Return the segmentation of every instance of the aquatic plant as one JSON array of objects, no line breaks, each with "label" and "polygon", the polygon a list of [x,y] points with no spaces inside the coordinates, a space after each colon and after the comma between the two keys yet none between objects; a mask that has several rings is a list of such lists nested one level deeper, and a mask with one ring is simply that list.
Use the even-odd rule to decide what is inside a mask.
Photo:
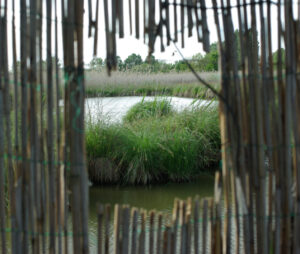
[{"label": "aquatic plant", "polygon": [[132,122],[141,119],[152,117],[158,117],[165,116],[172,113],[173,111],[170,99],[156,97],[153,101],[145,101],[144,99],[140,102],[131,107],[123,119],[124,121],[128,122]]},{"label": "aquatic plant", "polygon": [[[109,124],[100,121],[97,123],[87,125],[86,138],[86,148],[89,165],[90,179],[96,183],[107,183],[142,184],[172,181],[183,181],[188,180],[200,173],[214,170],[220,158],[220,140],[218,114],[216,107],[212,106],[208,106],[199,108],[199,107],[179,113],[175,113],[158,117],[154,115],[146,118],[115,124]],[[108,178],[106,172],[109,167],[113,170],[113,175],[111,171]],[[96,165],[99,160],[103,162]],[[102,171],[101,174],[94,172]]]}]

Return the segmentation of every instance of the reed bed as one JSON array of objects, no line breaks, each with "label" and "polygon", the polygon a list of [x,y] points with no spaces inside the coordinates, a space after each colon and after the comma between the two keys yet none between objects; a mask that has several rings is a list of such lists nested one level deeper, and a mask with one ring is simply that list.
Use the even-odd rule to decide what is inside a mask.
[{"label": "reed bed", "polygon": [[[140,112],[135,111],[139,115],[135,120],[132,116],[132,112],[129,111],[123,123],[117,124],[108,124],[101,120],[95,124],[88,124],[86,135],[86,148],[89,165],[89,172],[90,180],[96,183],[142,184],[156,183],[170,181],[183,181],[190,180],[196,175],[202,172],[207,171],[213,172],[220,158],[220,137],[219,130],[218,113],[215,107],[210,106],[205,108],[197,108],[179,113],[171,111],[164,116],[146,113],[142,118]],[[138,104],[143,110],[145,106]],[[128,115],[130,115],[130,121],[128,121]],[[149,108],[145,111],[149,112]]]},{"label": "reed bed", "polygon": [[[124,72],[114,72],[109,78],[105,72],[89,71],[87,75],[86,84],[86,97],[96,97],[121,96],[152,95],[152,96],[156,95],[175,96],[197,98],[213,98],[214,96],[208,89],[200,85],[194,75],[188,72],[180,73],[168,73],[146,74],[136,73],[128,71]],[[199,73],[205,80],[217,88],[219,87],[220,75],[216,72]]]}]

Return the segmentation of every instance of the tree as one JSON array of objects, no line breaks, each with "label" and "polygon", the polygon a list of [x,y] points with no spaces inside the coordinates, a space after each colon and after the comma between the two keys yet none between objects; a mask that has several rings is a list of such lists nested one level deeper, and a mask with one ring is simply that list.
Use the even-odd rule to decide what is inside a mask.
[{"label": "tree", "polygon": [[104,62],[102,58],[99,58],[95,57],[90,61],[89,66],[90,68],[94,70],[101,70],[103,68],[104,64]]},{"label": "tree", "polygon": [[126,69],[130,69],[135,66],[138,65],[142,64],[143,62],[141,56],[134,53],[132,54],[125,59],[124,64]]}]

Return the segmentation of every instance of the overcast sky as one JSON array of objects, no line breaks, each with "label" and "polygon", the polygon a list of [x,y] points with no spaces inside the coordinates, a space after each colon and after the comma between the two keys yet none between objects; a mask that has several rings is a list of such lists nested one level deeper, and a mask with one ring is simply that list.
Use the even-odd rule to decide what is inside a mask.
[{"label": "overcast sky", "polygon": [[[124,0],[124,13],[125,39],[117,39],[117,54],[124,60],[129,55],[133,53],[140,54],[144,59],[148,53],[148,47],[143,43],[143,35],[140,40],[135,39],[134,34],[130,37],[129,32],[128,0]],[[99,14],[98,54],[97,56],[102,58],[106,57],[105,29],[103,7],[103,0],[99,0],[100,9]],[[84,60],[86,64],[89,63],[93,56],[93,38],[88,38],[88,10],[87,1],[85,1],[84,34]],[[197,42],[196,30],[194,29],[192,38],[188,38],[186,33],[185,49],[180,49],[184,57],[188,58],[198,53],[203,53],[202,45]],[[168,62],[172,62],[181,58],[173,45],[166,47],[166,51],[161,53],[160,50],[160,39],[157,38],[154,56],[158,59],[164,60]],[[213,10],[207,10],[207,19],[210,32],[210,43],[217,41],[217,37],[216,32],[213,14]],[[277,8],[273,4],[272,9],[272,25],[275,29],[272,29],[273,51],[275,51],[277,47]],[[59,59],[62,60],[62,43],[61,20],[61,1],[58,0],[58,12],[59,28],[58,32],[59,52]],[[20,22],[19,15],[20,17],[19,1],[16,1],[16,19],[17,41],[17,53],[19,57],[19,40]],[[9,46],[11,45],[11,37],[12,1],[8,1],[8,26]],[[234,27],[237,29],[237,13],[236,9],[232,9]],[[140,1],[140,24],[142,24],[142,2],[144,1]],[[171,23],[171,28],[173,21],[173,7],[171,7],[170,15]],[[178,8],[178,27],[180,30],[180,11]],[[46,17],[44,20],[44,40],[46,35]],[[46,43],[44,43],[43,57],[46,58]],[[9,47],[9,59],[11,63],[12,48]],[[206,1],[208,7],[211,6],[211,0]],[[142,25],[140,25],[140,36],[142,33]],[[44,7],[44,18],[47,11]],[[232,5],[236,5],[236,2],[232,0]],[[133,23],[133,31],[135,31],[134,21]],[[177,46],[181,46],[181,42],[179,41]],[[53,42],[53,53],[54,51],[54,40]],[[96,0],[93,0],[94,7]],[[171,30],[171,34],[173,34],[174,30]],[[187,29],[184,30],[187,34]],[[134,3],[132,9],[134,10]],[[53,14],[53,21],[54,19],[54,12]],[[54,21],[53,23],[53,30],[54,28]],[[249,12],[248,19],[250,16]]]}]

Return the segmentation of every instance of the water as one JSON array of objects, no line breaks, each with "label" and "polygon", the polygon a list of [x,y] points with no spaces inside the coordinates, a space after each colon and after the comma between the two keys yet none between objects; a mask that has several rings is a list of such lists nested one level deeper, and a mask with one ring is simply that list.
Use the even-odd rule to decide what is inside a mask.
[{"label": "water", "polygon": [[210,175],[201,175],[196,181],[187,183],[169,183],[161,185],[143,186],[90,186],[90,212],[89,223],[90,243],[91,253],[96,253],[97,225],[97,203],[110,203],[113,208],[115,204],[128,204],[132,207],[143,208],[148,210],[154,209],[157,211],[161,211],[165,214],[171,214],[173,206],[174,198],[186,199],[190,197],[194,198],[197,194],[200,198],[213,196],[214,177]]},{"label": "water", "polygon": [[[187,183],[169,183],[160,185],[144,186],[114,186],[110,185],[100,186],[91,186],[89,193],[90,202],[89,231],[91,253],[96,253],[97,239],[97,204],[100,203],[104,204],[109,203],[112,207],[112,211],[115,204],[127,204],[133,207],[142,208],[148,210],[154,209],[170,215],[173,207],[174,198],[186,199],[197,195],[201,198],[213,195],[214,177],[209,175],[203,175],[193,182]],[[143,100],[147,102],[158,98],[152,97],[132,96],[134,97],[116,97],[92,98],[86,99],[85,109],[87,121],[95,122],[100,119],[112,123],[121,122],[122,118],[133,105]],[[173,109],[179,112],[185,109],[191,108],[194,106],[202,106],[209,105],[212,101],[201,100],[197,100],[189,98],[169,97],[162,97],[170,100]]]},{"label": "water", "polygon": [[[106,97],[92,98],[86,99],[85,105],[86,119],[93,122],[100,119],[105,120],[109,122],[120,122],[129,109],[134,105],[144,99],[144,101],[152,101],[159,97],[146,96],[148,97],[136,96],[129,97]],[[190,98],[172,97],[162,97],[165,99],[170,100],[172,106],[175,110],[180,112],[185,109],[191,108],[193,106],[203,106],[208,105],[212,102],[208,100],[198,100]],[[215,104],[215,102],[212,103]]]}]

